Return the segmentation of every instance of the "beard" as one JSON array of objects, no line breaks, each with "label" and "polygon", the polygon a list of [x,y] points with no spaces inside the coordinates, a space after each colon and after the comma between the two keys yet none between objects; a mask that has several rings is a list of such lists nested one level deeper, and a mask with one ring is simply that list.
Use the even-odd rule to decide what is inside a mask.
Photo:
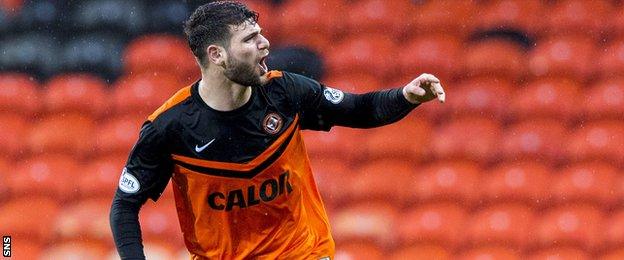
[{"label": "beard", "polygon": [[261,85],[261,76],[256,71],[256,65],[247,64],[238,60],[234,58],[230,55],[225,66],[224,74],[226,78],[234,82],[243,86],[257,86]]}]

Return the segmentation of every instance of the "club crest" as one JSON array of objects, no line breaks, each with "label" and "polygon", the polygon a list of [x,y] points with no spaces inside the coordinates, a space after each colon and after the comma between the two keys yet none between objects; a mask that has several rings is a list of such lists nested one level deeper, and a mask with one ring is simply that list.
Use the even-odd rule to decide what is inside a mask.
[{"label": "club crest", "polygon": [[279,114],[275,113],[270,113],[265,116],[265,117],[263,121],[263,127],[264,131],[270,134],[274,134],[278,133],[281,129],[283,125],[283,120],[282,118]]}]

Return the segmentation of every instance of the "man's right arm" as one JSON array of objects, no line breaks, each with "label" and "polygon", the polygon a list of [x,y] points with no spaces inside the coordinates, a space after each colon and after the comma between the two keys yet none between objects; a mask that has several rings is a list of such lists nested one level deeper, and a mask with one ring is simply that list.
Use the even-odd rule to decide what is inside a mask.
[{"label": "man's right arm", "polygon": [[110,224],[116,246],[121,259],[145,259],[138,216],[141,206],[150,198],[156,201],[165,188],[171,176],[172,170],[172,164],[164,136],[160,133],[151,122],[146,122],[141,129],[139,139],[133,148],[119,180],[119,185],[112,203],[110,215]]}]

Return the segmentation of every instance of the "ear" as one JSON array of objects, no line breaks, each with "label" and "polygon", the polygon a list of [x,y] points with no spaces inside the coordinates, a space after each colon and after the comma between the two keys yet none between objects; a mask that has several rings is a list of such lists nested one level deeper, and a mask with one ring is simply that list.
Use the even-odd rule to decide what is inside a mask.
[{"label": "ear", "polygon": [[209,45],[206,50],[207,54],[208,61],[219,66],[224,66],[227,58],[227,54],[224,48],[220,46],[216,45]]}]

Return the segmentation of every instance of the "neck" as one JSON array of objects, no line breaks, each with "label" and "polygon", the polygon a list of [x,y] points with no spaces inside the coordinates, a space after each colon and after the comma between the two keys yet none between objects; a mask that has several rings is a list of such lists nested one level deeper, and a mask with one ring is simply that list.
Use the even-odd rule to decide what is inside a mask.
[{"label": "neck", "polygon": [[202,71],[202,78],[199,84],[199,92],[200,96],[205,103],[212,108],[219,111],[230,111],[241,107],[249,101],[252,93],[252,87],[248,86],[243,86],[230,80],[224,76],[222,72],[208,69]]}]

